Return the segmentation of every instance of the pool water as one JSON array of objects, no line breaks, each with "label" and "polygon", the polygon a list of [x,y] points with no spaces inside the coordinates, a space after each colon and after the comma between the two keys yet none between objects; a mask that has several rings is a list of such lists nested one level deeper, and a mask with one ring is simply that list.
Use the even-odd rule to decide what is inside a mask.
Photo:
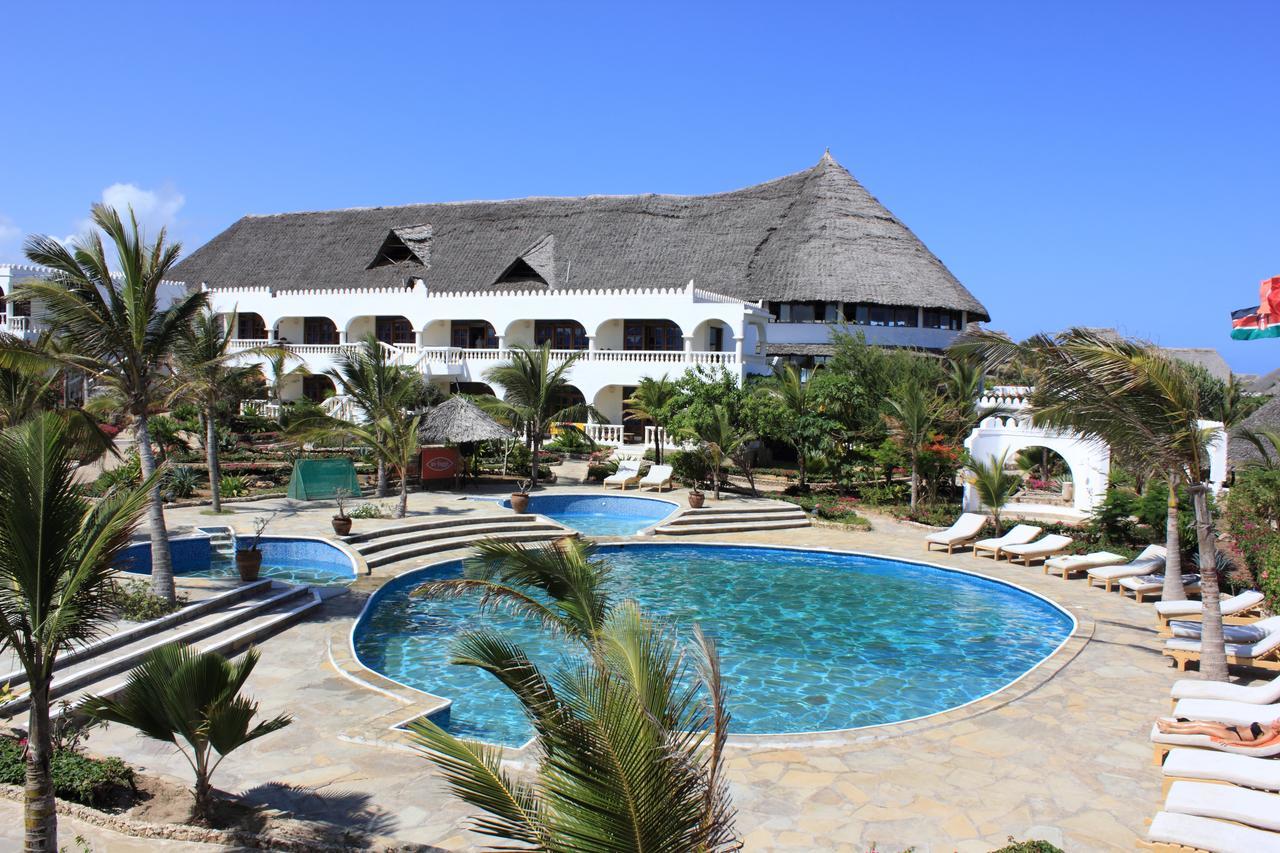
[{"label": "pool water", "polygon": [[[355,565],[347,553],[325,541],[298,537],[262,536],[258,544],[263,556],[260,577],[293,584],[317,586],[336,586],[350,584],[355,578]],[[175,574],[184,577],[224,579],[239,579],[233,557],[220,555],[212,550],[207,536],[174,537],[170,542],[171,557]],[[120,570],[141,574],[150,574],[150,543],[136,543],[125,549],[118,563]]]},{"label": "pool water", "polygon": [[[580,495],[535,495],[530,498],[528,511],[545,516],[589,536],[625,536],[632,535],[659,522],[677,509],[677,505],[669,501],[643,497]],[[501,505],[510,508],[510,499],[504,499]]]},{"label": "pool water", "polygon": [[[732,732],[739,734],[813,732],[896,722],[951,709],[1007,686],[1050,654],[1072,631],[1071,617],[1045,600],[996,581],[921,565],[856,555],[773,548],[640,544],[602,547],[599,552],[615,568],[610,582],[616,596],[635,598],[650,611],[666,617],[685,631],[696,621],[718,644],[733,717]],[[396,681],[454,701],[447,720],[438,720],[456,734],[508,745],[522,744],[532,733],[518,703],[490,676],[476,669],[449,664],[450,640],[458,631],[484,625],[507,631],[541,665],[551,665],[571,647],[517,617],[480,613],[473,601],[429,602],[408,595],[420,582],[461,575],[461,562],[451,562],[402,575],[376,592],[357,623],[352,637],[359,661]]]}]

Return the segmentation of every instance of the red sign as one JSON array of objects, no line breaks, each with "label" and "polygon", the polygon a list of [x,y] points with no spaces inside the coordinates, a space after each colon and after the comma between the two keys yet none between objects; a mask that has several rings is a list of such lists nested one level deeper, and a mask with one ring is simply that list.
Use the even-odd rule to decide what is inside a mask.
[{"label": "red sign", "polygon": [[457,447],[423,447],[420,453],[420,475],[422,480],[454,478],[459,474],[460,456]]}]

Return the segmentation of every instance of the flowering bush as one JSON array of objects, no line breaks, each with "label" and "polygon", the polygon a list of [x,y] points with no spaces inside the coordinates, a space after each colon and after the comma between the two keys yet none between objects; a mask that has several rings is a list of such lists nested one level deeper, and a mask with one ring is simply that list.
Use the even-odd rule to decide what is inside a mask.
[{"label": "flowering bush", "polygon": [[1260,590],[1267,596],[1268,607],[1274,612],[1280,607],[1280,471],[1258,469],[1239,472],[1227,499],[1223,522],[1237,552]]}]

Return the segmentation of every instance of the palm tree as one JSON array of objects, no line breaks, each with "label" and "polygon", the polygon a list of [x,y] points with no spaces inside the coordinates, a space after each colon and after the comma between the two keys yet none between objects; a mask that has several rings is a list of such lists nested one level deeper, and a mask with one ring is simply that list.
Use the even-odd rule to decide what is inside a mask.
[{"label": "palm tree", "polygon": [[908,453],[911,469],[910,492],[910,507],[914,510],[918,503],[920,487],[920,459],[929,443],[934,439],[940,414],[936,396],[921,384],[914,382],[906,382],[896,388],[888,403],[893,413],[885,416],[892,438]]},{"label": "palm tree", "polygon": [[968,465],[971,475],[971,481],[982,503],[991,510],[997,537],[1002,533],[1001,511],[1021,486],[1021,477],[1005,472],[1007,452],[998,457],[992,456],[985,460],[970,459]]},{"label": "palm tree", "polygon": [[1088,437],[1102,439],[1127,459],[1138,460],[1145,469],[1165,472],[1169,493],[1166,532],[1167,559],[1163,595],[1166,600],[1185,599],[1181,571],[1181,543],[1178,529],[1179,487],[1185,485],[1191,494],[1195,510],[1200,566],[1211,567],[1202,572],[1203,618],[1201,672],[1207,679],[1224,680],[1227,674],[1220,608],[1214,537],[1207,499],[1208,485],[1203,478],[1208,469],[1207,444],[1212,432],[1200,426],[1202,406],[1199,383],[1188,368],[1149,345],[1105,336],[1086,329],[1071,329],[1057,336],[1038,335],[1018,345],[1000,333],[982,332],[968,334],[956,345],[960,350],[980,355],[990,367],[1016,361],[1031,366],[1037,377],[1029,402],[1034,422],[1074,430]]},{"label": "palm tree", "polygon": [[212,512],[221,513],[219,450],[217,428],[219,409],[227,405],[237,389],[248,379],[261,373],[258,365],[236,365],[236,361],[245,356],[287,356],[287,352],[277,352],[277,348],[265,346],[236,352],[229,351],[235,328],[235,315],[225,322],[209,308],[197,315],[190,326],[179,338],[174,348],[174,387],[169,400],[188,399],[200,407],[205,424],[205,446],[211,492]]},{"label": "palm tree", "polygon": [[114,562],[127,543],[146,504],[155,476],[140,486],[109,495],[90,505],[74,486],[75,461],[66,423],[54,413],[43,413],[0,433],[0,589],[0,651],[14,655],[25,673],[30,699],[26,775],[26,851],[53,851],[57,849],[55,808],[51,768],[50,686],[59,654],[84,645],[100,634],[113,616],[110,590]]},{"label": "palm tree", "polygon": [[[309,369],[301,358],[293,353],[289,344],[281,343],[274,345],[271,353],[266,355],[265,361],[270,369],[270,382],[268,388],[269,398],[278,405],[282,403],[281,394],[284,381],[292,377],[306,377],[312,375]],[[298,360],[300,363],[291,368],[287,366],[291,360]]]},{"label": "palm tree", "polygon": [[655,464],[663,464],[663,447],[662,436],[670,407],[679,395],[678,385],[665,374],[661,378],[643,377],[631,397],[623,401],[625,406],[624,415],[654,425],[654,438]]},{"label": "palm tree", "polygon": [[[77,457],[83,464],[95,460],[106,452],[114,452],[113,439],[103,431],[97,418],[84,408],[67,405],[63,395],[58,394],[67,372],[56,367],[44,371],[0,369],[0,427],[14,426],[46,411],[57,413],[68,424],[68,439],[75,444]],[[27,343],[12,337],[3,343],[14,352],[29,350],[29,357],[37,361],[45,360],[47,351],[55,345],[46,331],[34,343]]]},{"label": "palm tree", "polygon": [[511,360],[488,369],[483,376],[486,381],[500,386],[505,390],[502,399],[493,398],[486,403],[495,410],[507,416],[515,428],[524,432],[531,452],[531,488],[537,488],[540,450],[545,436],[553,423],[582,420],[589,416],[598,416],[594,409],[584,404],[564,406],[563,401],[572,388],[568,380],[572,365],[582,356],[576,352],[553,367],[550,347],[550,343],[534,348],[518,344],[511,350]]},{"label": "palm tree", "polygon": [[1262,428],[1254,429],[1242,428],[1236,433],[1236,437],[1246,442],[1256,449],[1259,455],[1258,459],[1249,460],[1243,463],[1247,466],[1272,470],[1280,469],[1280,430]]},{"label": "palm tree", "polygon": [[[404,418],[404,410],[412,406],[421,391],[421,382],[416,374],[391,361],[387,348],[371,333],[363,339],[357,348],[340,352],[335,360],[335,366],[326,372],[353,401],[368,425],[389,424]],[[376,441],[364,441],[370,434],[367,429],[351,436],[361,441],[374,450],[377,463],[377,498],[386,497],[388,489],[388,458],[377,450],[389,444],[387,436],[375,436]]]},{"label": "palm tree", "polygon": [[684,649],[671,629],[647,617],[633,601],[612,602],[607,591],[609,568],[582,540],[568,539],[550,545],[528,548],[513,543],[481,542],[463,580],[434,582],[419,589],[419,594],[442,599],[478,592],[483,607],[525,614],[581,646],[582,655],[566,659],[548,674],[502,634],[484,629],[467,632],[455,641],[454,664],[478,667],[496,676],[521,702],[538,738],[537,767],[529,778],[516,779],[502,769],[502,749],[456,738],[423,718],[409,728],[425,755],[443,774],[457,796],[487,813],[473,824],[477,832],[542,851],[725,851],[739,849],[723,766],[723,749],[730,719],[715,645],[695,628],[693,644]]},{"label": "palm tree", "polygon": [[817,406],[816,395],[812,393],[810,382],[805,381],[801,369],[790,362],[775,368],[774,374],[761,386],[762,392],[771,396],[782,406],[791,427],[782,439],[796,451],[800,468],[798,486],[803,489],[807,487],[808,459],[815,449],[815,436],[811,434],[806,422],[814,412]]},{"label": "palm tree", "polygon": [[180,254],[180,244],[167,244],[163,228],[153,243],[145,243],[131,210],[127,227],[116,210],[99,204],[92,208],[92,222],[109,237],[114,249],[114,262],[108,260],[100,235],[96,232],[78,239],[71,250],[51,237],[33,236],[26,241],[26,256],[33,262],[54,270],[53,281],[30,281],[16,288],[16,298],[42,303],[50,326],[56,331],[59,349],[47,351],[44,361],[30,359],[17,349],[0,344],[0,367],[67,367],[83,371],[120,398],[127,414],[134,418],[143,478],[153,484],[148,514],[152,554],[151,586],[153,594],[173,602],[175,598],[172,564],[158,479],[151,478],[157,469],[147,423],[167,366],[182,335],[206,304],[206,293],[196,292],[175,299],[170,305],[161,308],[159,287]]},{"label": "palm tree", "polygon": [[321,441],[334,439],[353,440],[370,448],[378,459],[384,461],[395,473],[399,481],[399,500],[396,517],[403,518],[407,514],[408,470],[419,449],[418,432],[422,419],[421,415],[407,416],[402,413],[383,414],[376,420],[361,424],[354,424],[341,419],[322,416],[307,418],[291,425],[287,432],[297,441]]},{"label": "palm tree", "polygon": [[[292,719],[284,714],[250,727],[259,705],[239,693],[259,660],[259,653],[251,648],[239,662],[232,662],[214,652],[206,652],[173,642],[150,652],[140,665],[131,671],[119,699],[91,696],[85,699],[80,709],[92,719],[123,724],[138,730],[143,736],[173,745],[192,767],[195,777],[193,814],[197,822],[207,824],[211,816],[212,797],[211,776],[229,753],[248,743],[290,725]],[[184,750],[178,740],[187,743]]]},{"label": "palm tree", "polygon": [[736,458],[744,449],[747,444],[755,440],[755,434],[738,428],[733,422],[727,407],[722,404],[714,404],[711,410],[710,417],[698,425],[694,434],[704,447],[708,460],[711,464],[715,500],[720,500],[722,482],[721,469],[724,460]]}]

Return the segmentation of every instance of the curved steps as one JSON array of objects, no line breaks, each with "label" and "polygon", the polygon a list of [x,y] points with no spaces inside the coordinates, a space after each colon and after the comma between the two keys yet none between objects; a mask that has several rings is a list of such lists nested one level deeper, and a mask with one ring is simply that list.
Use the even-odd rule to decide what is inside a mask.
[{"label": "curved steps", "polygon": [[467,547],[482,539],[515,542],[532,542],[547,541],[578,534],[573,530],[535,515],[514,513],[509,516],[483,515],[465,518],[435,519],[369,531],[343,538],[365,559],[370,569],[381,568],[436,553]]},{"label": "curved steps", "polygon": [[654,534],[671,535],[691,535],[785,529],[807,527],[811,524],[808,516],[799,506],[779,502],[766,504],[751,504],[736,506],[705,507],[697,509],[686,509],[670,520],[654,529]]}]

